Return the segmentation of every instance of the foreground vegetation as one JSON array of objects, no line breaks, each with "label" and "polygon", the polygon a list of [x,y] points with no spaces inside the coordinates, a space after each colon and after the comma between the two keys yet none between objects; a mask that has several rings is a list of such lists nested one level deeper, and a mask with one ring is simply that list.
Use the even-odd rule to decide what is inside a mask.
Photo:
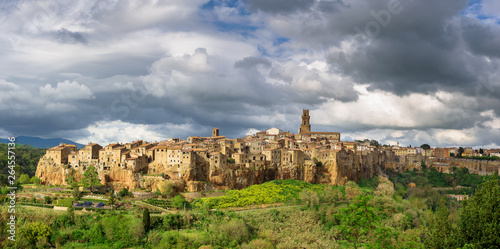
[{"label": "foreground vegetation", "polygon": [[[7,239],[7,226],[0,226],[0,247],[5,248],[228,248],[493,248],[500,243],[500,194],[497,176],[484,178],[457,171],[449,175],[425,169],[424,170],[395,174],[389,180],[385,178],[364,179],[358,184],[349,181],[345,186],[314,185],[295,180],[272,181],[240,190],[228,191],[224,197],[199,198],[189,205],[179,194],[167,199],[151,199],[146,201],[149,205],[176,208],[180,211],[151,214],[149,210],[135,205],[129,210],[97,210],[93,212],[75,211],[72,207],[67,211],[56,212],[38,207],[18,206],[16,210],[17,218],[17,241],[13,242]],[[453,182],[471,187],[477,184],[473,197],[463,204],[444,198],[440,188],[452,186]],[[239,207],[273,203],[282,203],[278,207],[237,212],[224,209],[228,207]],[[10,216],[4,203],[0,213],[0,223],[6,224]],[[443,186],[438,179],[445,179],[454,178]],[[120,196],[127,198],[123,190]],[[409,183],[417,185],[410,188]]]}]

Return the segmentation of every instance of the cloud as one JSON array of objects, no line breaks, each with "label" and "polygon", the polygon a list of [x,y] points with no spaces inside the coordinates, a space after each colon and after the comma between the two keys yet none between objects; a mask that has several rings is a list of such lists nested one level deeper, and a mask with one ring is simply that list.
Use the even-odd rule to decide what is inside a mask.
[{"label": "cloud", "polygon": [[92,91],[86,86],[77,82],[63,81],[65,82],[58,82],[55,88],[51,86],[53,85],[47,84],[43,87],[40,87],[40,93],[41,97],[46,99],[65,100],[69,100],[92,99]]},{"label": "cloud", "polygon": [[296,132],[299,125],[301,109],[311,109],[314,130],[340,131],[346,139],[361,137],[374,138],[387,142],[399,141],[413,145],[425,141],[433,144],[474,143],[481,145],[496,143],[500,113],[500,60],[497,47],[500,35],[495,1],[486,0],[469,3],[465,0],[419,1],[354,0],[350,1],[272,1],[248,0],[236,2],[215,0],[175,1],[104,1],[90,0],[80,4],[65,0],[44,0],[40,1],[10,1],[0,7],[0,116],[0,130],[20,135],[55,136],[107,142],[115,140],[136,139],[135,132],[151,139],[194,135],[207,136],[212,128],[217,127],[228,137],[244,136],[251,129],[260,130],[275,127]]},{"label": "cloud", "polygon": [[125,143],[137,140],[152,141],[162,141],[167,139],[160,134],[152,130],[152,126],[149,125],[135,124],[119,121],[113,121],[107,122],[101,121],[93,124],[86,128],[85,129],[89,135],[83,138],[80,138],[77,142],[85,144],[89,142],[95,142],[104,145],[114,142],[118,142]]},{"label": "cloud", "polygon": [[333,126],[346,131],[360,129],[373,129],[378,128],[401,129],[421,129],[440,128],[444,129],[448,128],[457,129],[474,127],[477,123],[481,123],[491,119],[491,117],[481,115],[477,110],[477,103],[475,98],[465,96],[459,93],[438,92],[432,95],[418,93],[414,93],[406,96],[399,96],[389,92],[381,91],[368,91],[364,86],[357,86],[360,96],[358,101],[347,103],[332,101],[327,102],[317,109],[311,112],[314,116],[312,122],[327,126]]},{"label": "cloud", "polygon": [[74,32],[70,31],[65,28],[60,28],[57,32],[56,38],[58,42],[65,43],[74,44],[78,43],[85,44],[88,42],[84,35],[82,33],[78,32]]},{"label": "cloud", "polygon": [[248,0],[247,3],[251,11],[258,11],[258,10],[267,12],[276,13],[286,13],[298,11],[303,11],[308,9],[314,4],[315,0],[277,0],[273,1],[259,0]]}]

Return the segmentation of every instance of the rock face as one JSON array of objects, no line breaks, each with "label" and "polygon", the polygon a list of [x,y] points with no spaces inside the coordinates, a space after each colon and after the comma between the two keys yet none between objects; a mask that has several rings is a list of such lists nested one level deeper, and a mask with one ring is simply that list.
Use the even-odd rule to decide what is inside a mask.
[{"label": "rock face", "polygon": [[[239,165],[230,164],[219,167],[207,164],[200,164],[190,168],[170,169],[164,169],[159,173],[163,175],[150,176],[119,167],[115,167],[109,170],[99,170],[98,174],[102,183],[116,190],[144,188],[154,191],[160,188],[162,182],[167,180],[182,181],[186,191],[193,192],[220,189],[241,189],[253,185],[276,179],[295,179],[313,183],[341,185],[350,180],[357,181],[363,177],[371,178],[378,172],[381,158],[370,156],[362,156],[349,152],[341,151],[337,156],[337,160],[326,162],[323,166],[318,166],[310,160],[303,165],[283,166],[272,166],[261,168],[249,168]],[[70,169],[63,165],[57,166],[47,159],[41,159],[38,165],[36,175],[41,179],[42,184],[59,185],[67,184],[68,172],[74,170],[75,180],[81,180],[85,167],[81,167],[77,169]],[[156,165],[155,169],[162,169]]]},{"label": "rock face", "polygon": [[[124,167],[115,167],[105,170],[100,169],[98,165],[90,165],[96,167],[102,183],[116,190],[126,188],[130,190],[144,188],[154,191],[160,188],[162,182],[169,180],[177,182],[179,186],[190,192],[205,191],[216,189],[241,189],[254,184],[259,184],[267,181],[281,179],[294,179],[301,180],[311,183],[317,183],[333,185],[343,185],[350,180],[358,182],[361,178],[371,178],[385,170],[391,170],[397,172],[420,167],[422,160],[429,166],[435,167],[441,171],[446,171],[452,166],[463,166],[466,162],[458,162],[450,160],[441,162],[437,162],[418,155],[404,157],[398,156],[389,151],[376,151],[363,154],[341,150],[333,154],[331,159],[321,164],[316,163],[312,160],[305,160],[302,164],[274,165],[267,164],[263,167],[250,167],[238,164],[211,164],[201,161],[190,166],[168,167],[150,164],[155,168],[155,174],[148,175],[143,171],[137,171]],[[86,167],[82,166],[72,168],[66,165],[57,165],[49,158],[42,158],[38,164],[36,174],[41,180],[42,184],[59,185],[66,185],[70,174],[78,181],[81,180]],[[485,168],[489,171],[499,170],[497,164],[485,162],[472,163],[466,164],[471,166],[471,171]]]}]

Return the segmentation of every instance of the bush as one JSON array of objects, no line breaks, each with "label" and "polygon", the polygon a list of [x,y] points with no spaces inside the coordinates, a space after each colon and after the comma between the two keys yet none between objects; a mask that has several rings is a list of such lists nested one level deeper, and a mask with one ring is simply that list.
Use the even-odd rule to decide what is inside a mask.
[{"label": "bush", "polygon": [[21,174],[21,175],[18,181],[20,181],[18,182],[22,184],[26,184],[30,183],[31,180],[30,179],[28,175],[26,174]]},{"label": "bush", "polygon": [[39,185],[41,181],[38,177],[34,176],[33,176],[30,181],[35,184],[38,185]]},{"label": "bush", "polygon": [[334,187],[330,186],[326,186],[328,187],[325,187],[321,196],[321,200],[326,202],[329,203],[334,203],[342,199],[342,194],[339,188]]},{"label": "bush", "polygon": [[183,224],[183,220],[180,214],[168,214],[163,217],[163,228],[166,230],[180,229],[181,228]]},{"label": "bush", "polygon": [[41,222],[33,222],[26,224],[21,230],[21,237],[22,239],[27,241],[28,244],[33,246],[39,242],[37,241],[41,241],[48,238],[51,235],[52,231],[45,223]]},{"label": "bush", "polygon": [[350,200],[351,200],[360,195],[361,193],[356,183],[352,181],[348,181],[350,182],[347,182],[345,189],[346,194],[346,198]]},{"label": "bush", "polygon": [[175,183],[171,181],[163,181],[160,186],[160,191],[163,196],[172,197],[176,195],[177,193],[176,189],[175,188]]},{"label": "bush", "polygon": [[215,226],[212,227],[211,232],[212,241],[214,241],[213,245],[214,244],[221,247],[235,247],[243,242],[247,242],[250,237],[250,232],[243,220],[237,219],[232,219],[226,222],[224,221]]},{"label": "bush", "polygon": [[190,205],[188,201],[181,195],[176,195],[173,199],[172,197],[171,203],[172,207],[179,209],[188,208],[190,208]]},{"label": "bush", "polygon": [[72,195],[75,200],[80,200],[80,199],[82,195],[82,194],[79,189],[78,187],[74,187],[73,192],[72,190]]},{"label": "bush", "polygon": [[123,188],[117,195],[121,198],[129,196],[131,197],[132,195],[132,193],[128,191],[128,189],[127,188]]},{"label": "bush", "polygon": [[256,248],[263,249],[273,249],[274,247],[270,242],[262,239],[256,239],[247,244],[243,244],[241,247],[241,249],[252,249]]},{"label": "bush", "polygon": [[395,191],[393,183],[387,179],[386,178],[380,177],[380,182],[377,187],[375,191],[375,195],[378,196],[393,196]]},{"label": "bush", "polygon": [[319,203],[319,198],[317,193],[313,191],[308,189],[304,189],[300,194],[300,198],[305,204],[311,208],[315,205],[318,205]]}]

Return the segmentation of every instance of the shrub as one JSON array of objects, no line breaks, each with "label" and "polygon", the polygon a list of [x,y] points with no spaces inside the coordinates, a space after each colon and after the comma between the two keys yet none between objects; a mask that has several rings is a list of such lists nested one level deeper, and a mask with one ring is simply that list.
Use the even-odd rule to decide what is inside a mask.
[{"label": "shrub", "polygon": [[181,228],[183,224],[183,220],[180,214],[168,214],[163,217],[163,228],[166,230],[180,229]]},{"label": "shrub", "polygon": [[45,223],[41,222],[33,222],[26,224],[21,230],[21,235],[23,239],[27,241],[28,244],[34,246],[39,241],[41,241],[48,238],[52,232],[52,231]]},{"label": "shrub", "polygon": [[74,187],[73,192],[72,190],[72,195],[75,200],[80,200],[82,194],[79,189],[78,187]]},{"label": "shrub", "polygon": [[270,242],[262,239],[256,239],[247,244],[243,244],[241,247],[241,249],[251,249],[255,248],[264,249],[273,249],[274,247]]},{"label": "shrub", "polygon": [[331,186],[326,186],[328,187],[325,187],[321,196],[322,201],[324,201],[330,203],[334,203],[342,199],[342,194],[339,188],[335,188]]},{"label": "shrub", "polygon": [[311,208],[315,205],[318,205],[319,203],[319,198],[317,193],[313,191],[308,189],[304,189],[300,194],[300,198],[305,204]]},{"label": "shrub", "polygon": [[173,199],[172,197],[171,203],[172,207],[179,209],[185,208],[189,208],[190,207],[189,202],[187,202],[185,198],[181,195],[176,195]]},{"label": "shrub", "polygon": [[242,220],[238,219],[232,219],[227,222],[222,222],[216,226],[212,227],[210,232],[215,245],[223,247],[236,247],[237,245],[247,241],[250,237],[250,233],[248,228]]},{"label": "shrub", "polygon": [[160,191],[163,196],[172,197],[176,195],[177,193],[176,189],[175,188],[175,184],[171,181],[163,181],[160,186]]},{"label": "shrub", "polygon": [[106,240],[103,229],[102,225],[98,222],[96,222],[86,233],[83,238],[84,240],[88,240],[89,242],[89,244],[101,244],[105,242]]},{"label": "shrub", "polygon": [[380,182],[375,191],[375,195],[378,196],[382,196],[380,195],[387,196],[393,196],[395,191],[393,183],[388,180],[388,179],[381,177],[380,178]]},{"label": "shrub", "polygon": [[349,181],[346,185],[345,190],[346,194],[346,198],[350,200],[351,200],[360,195],[361,193],[356,183],[352,181]]},{"label": "shrub", "polygon": [[120,192],[117,193],[118,197],[122,198],[128,196],[132,196],[132,193],[128,191],[128,189],[127,188],[123,188]]}]

